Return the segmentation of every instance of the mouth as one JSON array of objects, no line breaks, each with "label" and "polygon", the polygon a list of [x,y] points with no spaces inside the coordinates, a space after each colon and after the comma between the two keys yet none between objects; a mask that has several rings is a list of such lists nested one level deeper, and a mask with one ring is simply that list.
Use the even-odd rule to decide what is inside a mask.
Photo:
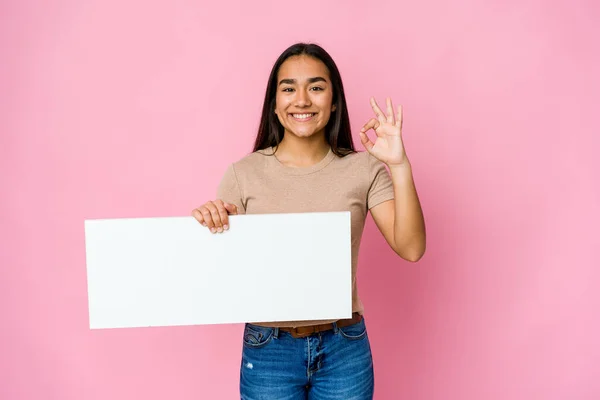
[{"label": "mouth", "polygon": [[312,120],[316,113],[291,113],[293,114],[289,114],[292,118],[294,120],[300,122],[304,122]]}]

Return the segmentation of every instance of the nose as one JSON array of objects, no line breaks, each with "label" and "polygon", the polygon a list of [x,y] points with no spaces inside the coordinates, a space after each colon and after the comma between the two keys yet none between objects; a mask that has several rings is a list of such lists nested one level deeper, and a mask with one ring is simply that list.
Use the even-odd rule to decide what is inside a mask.
[{"label": "nose", "polygon": [[310,97],[309,96],[306,90],[299,90],[297,91],[296,102],[296,106],[301,107],[307,107],[311,105]]}]

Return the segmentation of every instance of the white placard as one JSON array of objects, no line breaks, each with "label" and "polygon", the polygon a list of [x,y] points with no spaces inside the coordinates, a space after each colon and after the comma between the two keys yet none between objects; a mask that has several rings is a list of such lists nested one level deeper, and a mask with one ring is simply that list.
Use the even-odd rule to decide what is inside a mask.
[{"label": "white placard", "polygon": [[349,212],[248,215],[230,216],[230,230],[221,234],[212,234],[192,217],[144,218],[85,220],[85,235],[90,329],[256,322],[274,322],[350,318],[352,310],[351,277],[351,229]]}]

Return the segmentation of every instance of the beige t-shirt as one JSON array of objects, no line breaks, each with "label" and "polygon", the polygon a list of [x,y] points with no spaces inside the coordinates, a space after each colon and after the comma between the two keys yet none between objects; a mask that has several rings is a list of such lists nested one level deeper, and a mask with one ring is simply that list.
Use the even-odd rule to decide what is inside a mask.
[{"label": "beige t-shirt", "polygon": [[[292,167],[283,165],[273,154],[273,147],[250,154],[228,167],[219,186],[217,198],[237,206],[240,214],[260,214],[351,211],[352,282],[353,310],[362,314],[364,308],[357,291],[356,276],[359,247],[368,210],[381,203],[394,198],[392,182],[385,165],[367,152],[352,153],[344,157],[338,157],[331,151],[318,163],[308,167]],[[259,322],[260,325],[274,327],[295,327],[333,322],[329,321],[318,321]]]}]

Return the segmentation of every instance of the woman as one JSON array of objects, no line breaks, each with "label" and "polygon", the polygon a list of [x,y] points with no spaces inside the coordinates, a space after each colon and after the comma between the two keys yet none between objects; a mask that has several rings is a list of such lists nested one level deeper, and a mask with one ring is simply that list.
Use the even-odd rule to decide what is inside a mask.
[{"label": "woman", "polygon": [[[360,138],[368,152],[356,152],[353,145],[344,91],[339,71],[329,54],[318,45],[298,43],[285,50],[275,63],[269,78],[260,125],[253,152],[228,168],[219,186],[217,198],[193,210],[192,215],[215,234],[229,230],[228,215],[303,212],[351,211],[353,306],[354,313],[352,319],[335,321],[298,321],[246,324],[240,378],[241,399],[372,399],[374,389],[373,366],[371,352],[363,316],[363,306],[356,290],[356,271],[359,245],[368,209],[390,247],[403,259],[415,262],[425,253],[425,225],[409,162],[401,138],[402,108],[398,107],[395,117],[391,100],[387,98],[385,114],[372,98],[370,103],[376,116],[361,127]],[[376,136],[374,143],[366,134],[372,128]]]}]

